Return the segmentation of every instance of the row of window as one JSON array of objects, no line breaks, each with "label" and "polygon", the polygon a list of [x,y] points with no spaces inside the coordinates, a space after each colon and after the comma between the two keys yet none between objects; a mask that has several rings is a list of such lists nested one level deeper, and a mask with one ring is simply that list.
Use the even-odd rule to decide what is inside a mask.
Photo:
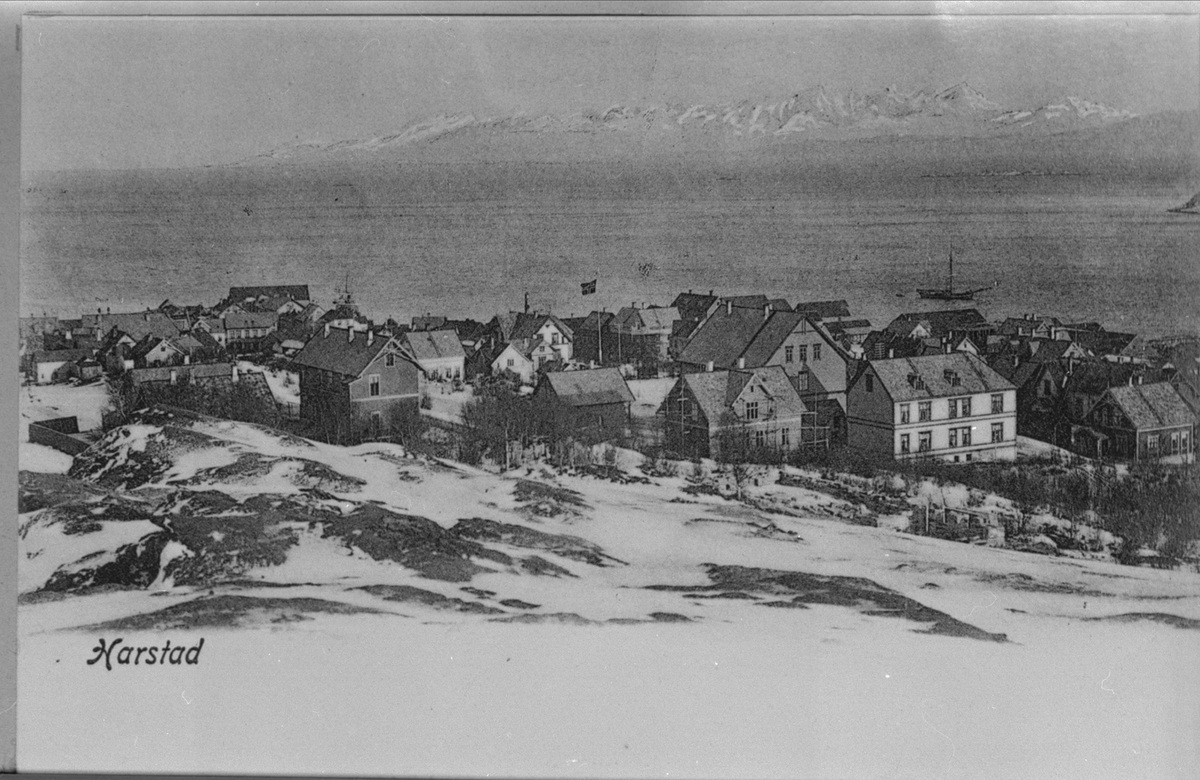
[{"label": "row of window", "polygon": [[1185,454],[1189,453],[1189,431],[1176,431],[1169,434],[1149,434],[1146,439],[1146,446],[1148,453],[1158,454],[1161,445],[1163,455]]},{"label": "row of window", "polygon": [[[969,417],[972,415],[972,401],[971,397],[949,399],[949,418],[953,419]],[[932,401],[927,401],[917,402],[918,421],[930,421],[932,417]],[[991,394],[991,414],[999,414],[1004,412],[1004,397],[1003,393]],[[911,404],[900,404],[900,424],[911,423]]]},{"label": "row of window", "polygon": [[[948,448],[968,447],[972,445],[972,427],[951,428],[948,432]],[[917,435],[917,452],[927,452],[932,450],[932,431],[920,431]],[[991,443],[1000,443],[1004,442],[1004,423],[998,422],[991,425]],[[900,453],[911,453],[911,434],[902,434],[900,438]]]},{"label": "row of window", "polygon": [[[785,363],[799,362],[803,363],[808,361],[808,345],[803,345],[793,346],[789,345],[785,347],[785,353],[784,357]],[[822,354],[822,344],[812,344],[812,361],[820,361]]]}]

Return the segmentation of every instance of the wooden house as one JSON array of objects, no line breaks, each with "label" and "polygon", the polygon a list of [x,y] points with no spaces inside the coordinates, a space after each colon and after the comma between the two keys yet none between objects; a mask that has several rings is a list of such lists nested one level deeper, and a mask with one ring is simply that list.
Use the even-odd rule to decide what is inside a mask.
[{"label": "wooden house", "polygon": [[1118,386],[1107,389],[1098,402],[1089,410],[1084,419],[1088,432],[1075,431],[1074,442],[1078,451],[1091,457],[1133,461],[1171,461],[1192,463],[1194,456],[1196,417],[1170,382]]},{"label": "wooden house", "polygon": [[848,444],[862,450],[901,459],[932,456],[953,462],[1015,458],[1017,429],[1016,386],[970,353],[956,352],[869,362],[849,387],[847,399]]},{"label": "wooden house", "polygon": [[601,441],[623,437],[627,431],[630,419],[630,410],[634,397],[618,368],[598,368],[587,370],[547,372],[541,376],[532,397],[532,402],[545,428],[544,433],[555,438],[567,437]]},{"label": "wooden house", "polygon": [[768,366],[747,370],[715,370],[681,375],[668,393],[659,410],[664,419],[664,441],[668,450],[684,457],[734,457],[739,454],[754,459],[755,455],[770,453],[783,454],[808,444],[828,444],[828,429],[817,427],[815,414],[806,406],[781,366]]},{"label": "wooden house", "polygon": [[300,374],[300,417],[313,437],[340,443],[385,435],[390,428],[402,426],[419,415],[419,399],[421,388],[421,370],[410,352],[395,338],[377,336],[373,330],[364,331],[326,327],[306,343],[292,361]]},{"label": "wooden house", "polygon": [[425,374],[428,379],[436,381],[460,381],[464,378],[466,356],[455,330],[431,330],[429,331],[411,331],[400,337]]}]

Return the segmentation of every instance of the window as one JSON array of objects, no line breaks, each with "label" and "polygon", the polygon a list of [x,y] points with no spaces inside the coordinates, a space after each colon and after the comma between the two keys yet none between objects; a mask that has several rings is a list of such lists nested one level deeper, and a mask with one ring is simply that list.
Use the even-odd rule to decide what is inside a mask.
[{"label": "window", "polygon": [[508,358],[506,362],[506,367],[511,369],[514,365],[514,359],[512,358]]},{"label": "window", "polygon": [[691,400],[687,397],[681,397],[679,404],[681,417],[686,418],[691,418]]},{"label": "window", "polygon": [[948,432],[948,446],[953,448],[958,446],[958,429],[951,428]]},{"label": "window", "polygon": [[906,453],[910,452],[910,434],[902,434],[900,438],[900,453]]},{"label": "window", "polygon": [[785,362],[790,363],[794,362],[794,347],[789,345],[790,346],[785,346]]},{"label": "window", "polygon": [[1180,432],[1173,432],[1171,435],[1171,454],[1177,454],[1180,452]]},{"label": "window", "polygon": [[900,407],[900,424],[908,424],[911,420],[911,404],[902,404]]},{"label": "window", "polygon": [[786,428],[780,429],[780,443],[783,448],[787,448],[790,447],[790,429]]},{"label": "window", "polygon": [[755,446],[760,449],[765,447],[766,443],[766,432],[762,430],[756,430],[754,436],[755,442]]},{"label": "window", "polygon": [[1043,396],[1050,396],[1052,393],[1052,384],[1050,380],[1046,379],[1043,383]]},{"label": "window", "polygon": [[918,417],[919,421],[931,421],[931,402],[927,401],[918,403]]},{"label": "window", "polygon": [[1181,452],[1185,454],[1189,453],[1189,434],[1186,430],[1181,433]]},{"label": "window", "polygon": [[965,427],[961,429],[961,440],[962,446],[970,446],[972,442],[971,437],[972,429],[969,427]]},{"label": "window", "polygon": [[388,353],[385,358],[385,365],[388,367],[393,367],[395,364],[395,355],[391,353]]},{"label": "window", "polygon": [[745,407],[745,420],[758,420],[758,402],[746,402]]},{"label": "window", "polygon": [[558,345],[560,342],[560,335],[557,333],[553,333],[551,336],[551,345]]},{"label": "window", "polygon": [[807,362],[807,345],[800,345],[797,347],[799,360],[801,362]]},{"label": "window", "polygon": [[962,418],[971,416],[971,397],[960,399],[960,409]]},{"label": "window", "polygon": [[996,414],[1002,413],[1004,410],[1004,394],[991,394],[991,413]]},{"label": "window", "polygon": [[873,384],[874,386],[873,377],[870,373],[865,376],[865,384],[866,392],[870,393],[873,392]]},{"label": "window", "polygon": [[924,431],[919,433],[918,446],[918,452],[926,452],[931,450],[932,435],[930,431]]},{"label": "window", "polygon": [[369,376],[369,396],[380,396],[380,379],[379,375],[373,375],[375,374]]},{"label": "window", "polygon": [[958,417],[958,399],[950,399],[948,403],[949,405],[949,418],[953,419]]},{"label": "window", "polygon": [[376,411],[371,413],[371,433],[373,437],[378,437],[382,431],[382,412]]},{"label": "window", "polygon": [[809,374],[805,371],[797,375],[796,379],[797,391],[802,392],[809,390]]},{"label": "window", "polygon": [[1003,423],[993,423],[991,426],[991,443],[1001,443],[1004,439],[1004,428]]},{"label": "window", "polygon": [[821,360],[821,344],[814,344],[812,348],[813,361],[817,361]]}]

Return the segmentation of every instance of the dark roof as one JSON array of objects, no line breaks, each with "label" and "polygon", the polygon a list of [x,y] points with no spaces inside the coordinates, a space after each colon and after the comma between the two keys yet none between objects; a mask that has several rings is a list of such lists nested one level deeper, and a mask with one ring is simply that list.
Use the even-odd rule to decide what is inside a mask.
[{"label": "dark roof", "polygon": [[224,318],[226,329],[242,329],[275,327],[278,321],[278,315],[273,311],[264,311],[260,312],[230,312]]},{"label": "dark roof", "polygon": [[1169,381],[1150,384],[1138,384],[1113,387],[1108,390],[1108,395],[1115,404],[1119,406],[1137,429],[1158,428],[1190,425],[1195,422],[1194,416],[1174,386]]},{"label": "dark roof", "polygon": [[261,297],[274,298],[282,296],[299,301],[311,301],[308,285],[266,285],[262,286],[231,287],[227,300],[241,302],[250,299],[257,299]]},{"label": "dark roof", "polygon": [[91,356],[90,350],[84,349],[61,349],[63,350],[40,351],[33,352],[33,363],[54,362],[70,362]]},{"label": "dark roof", "polygon": [[97,325],[101,335],[105,335],[115,328],[127,334],[137,342],[149,334],[162,338],[168,338],[177,335],[180,331],[176,324],[165,313],[158,311],[145,311],[141,312],[97,315]]},{"label": "dark roof", "polygon": [[702,317],[717,300],[716,296],[712,294],[700,294],[688,292],[678,295],[671,305],[679,311],[681,318],[688,320],[696,320]]},{"label": "dark roof", "polygon": [[542,381],[549,384],[558,400],[570,406],[579,407],[618,403],[632,403],[634,398],[619,370],[615,368],[598,368],[589,370],[554,372],[547,372]]},{"label": "dark roof", "polygon": [[716,367],[726,368],[736,365],[736,360],[749,345],[765,320],[762,309],[721,306],[717,308],[709,319],[698,328],[678,358],[679,362],[702,365],[712,361]]},{"label": "dark roof", "polygon": [[907,313],[897,316],[885,329],[896,333],[909,334],[920,322],[928,323],[933,336],[944,335],[953,331],[979,330],[989,328],[990,324],[976,308]]},{"label": "dark roof", "polygon": [[511,342],[518,340],[533,339],[547,321],[553,322],[563,334],[570,340],[573,336],[573,330],[556,316],[551,314],[517,313],[510,333],[506,339]]},{"label": "dark roof", "polygon": [[834,335],[840,334],[852,329],[862,330],[866,329],[869,330],[872,326],[870,321],[866,319],[851,319],[849,320],[838,320],[822,323],[827,330]]},{"label": "dark roof", "polygon": [[1135,375],[1140,374],[1141,368],[1132,363],[1119,363],[1098,359],[1077,362],[1067,382],[1067,388],[1072,391],[1097,396],[1103,394],[1106,389],[1120,385],[1127,385]]},{"label": "dark roof", "polygon": [[[815,332],[820,332],[813,324],[812,318],[805,313],[793,311],[772,312],[772,313],[755,335],[739,357],[745,357],[745,368],[754,368],[764,365],[778,350],[782,343],[802,322],[807,321]],[[827,336],[820,334],[832,345]]]},{"label": "dark roof", "polygon": [[126,373],[133,383],[155,382],[169,382],[173,371],[178,379],[206,380],[225,377],[232,378],[233,365],[229,363],[209,363],[203,364],[182,365],[171,367],[164,366],[132,369]]},{"label": "dark roof", "polygon": [[834,300],[832,301],[800,302],[794,305],[793,310],[807,313],[820,319],[845,318],[850,316],[850,309],[846,300]]},{"label": "dark roof", "polygon": [[443,328],[447,322],[447,318],[443,316],[431,315],[417,316],[413,317],[411,326],[413,331],[437,330]]},{"label": "dark roof", "polygon": [[369,336],[369,332],[330,327],[328,331],[322,330],[312,337],[292,360],[294,364],[329,371],[346,376],[356,377],[391,344],[401,356],[407,358],[393,339],[375,336]]},{"label": "dark roof", "polygon": [[[978,357],[966,352],[953,352],[925,356],[873,361],[869,363],[893,401],[900,401],[936,398],[1015,389],[1015,385],[988,366]],[[954,385],[946,372],[951,372],[958,377],[959,384]],[[919,382],[909,380],[919,378]]]},{"label": "dark roof", "polygon": [[1108,331],[1077,331],[1072,334],[1072,339],[1082,347],[1097,355],[1118,355],[1136,338],[1136,334],[1114,332]]}]

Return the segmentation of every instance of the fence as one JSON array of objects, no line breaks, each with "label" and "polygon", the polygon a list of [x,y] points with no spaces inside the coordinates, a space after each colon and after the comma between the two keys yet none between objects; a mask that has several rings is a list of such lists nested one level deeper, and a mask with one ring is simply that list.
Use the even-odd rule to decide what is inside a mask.
[{"label": "fence", "polygon": [[75,416],[34,422],[29,423],[29,442],[45,445],[72,456],[79,454],[91,446],[91,441],[79,434],[77,419]]}]

